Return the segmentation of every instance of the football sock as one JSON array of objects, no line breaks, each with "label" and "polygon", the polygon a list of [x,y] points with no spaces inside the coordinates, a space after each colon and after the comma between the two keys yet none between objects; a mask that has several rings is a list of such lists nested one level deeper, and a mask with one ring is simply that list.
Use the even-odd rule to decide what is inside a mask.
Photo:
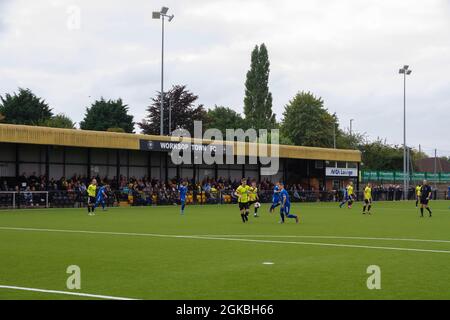
[{"label": "football sock", "polygon": [[370,212],[372,206],[370,204],[368,207],[368,212]]},{"label": "football sock", "polygon": [[431,217],[432,214],[432,210],[431,212],[430,208],[426,208],[430,215]]},{"label": "football sock", "polygon": [[423,208],[420,209],[421,215],[423,218]]},{"label": "football sock", "polygon": [[241,217],[243,222],[245,223],[246,222],[245,215],[241,213]]}]

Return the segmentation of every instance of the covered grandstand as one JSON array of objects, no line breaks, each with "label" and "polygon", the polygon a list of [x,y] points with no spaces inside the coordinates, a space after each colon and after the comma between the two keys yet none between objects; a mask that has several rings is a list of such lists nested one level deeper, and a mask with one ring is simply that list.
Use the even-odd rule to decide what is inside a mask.
[{"label": "covered grandstand", "polygon": [[[244,156],[246,160],[244,164],[174,164],[170,156],[171,147],[182,140],[175,137],[88,131],[30,126],[0,124],[0,188],[2,184],[20,188],[21,178],[29,176],[42,176],[46,182],[64,177],[82,176],[87,178],[98,177],[112,181],[118,186],[121,179],[139,179],[144,178],[164,182],[185,180],[196,181],[225,179],[235,181],[244,177],[258,181],[283,181],[288,184],[295,184],[306,190],[338,190],[351,180],[358,186],[361,155],[359,151],[279,145],[279,170],[275,175],[264,176],[260,173],[264,165],[259,162],[251,164],[250,159],[255,157],[253,144],[227,141],[214,141],[214,145],[223,145],[226,155]],[[211,141],[190,139],[192,145],[210,145]]]}]

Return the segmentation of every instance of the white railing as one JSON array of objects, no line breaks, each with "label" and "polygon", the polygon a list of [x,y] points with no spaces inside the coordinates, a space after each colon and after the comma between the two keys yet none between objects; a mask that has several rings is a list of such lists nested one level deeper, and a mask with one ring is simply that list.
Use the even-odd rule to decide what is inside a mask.
[{"label": "white railing", "polygon": [[17,192],[13,192],[1,191],[0,194],[0,208],[6,208],[6,209],[10,208],[15,209],[16,207],[16,198]]},{"label": "white railing", "polygon": [[45,191],[26,191],[20,192],[4,191],[0,191],[0,209],[11,208],[11,209],[22,208],[38,208],[42,207],[49,208],[49,192]]}]

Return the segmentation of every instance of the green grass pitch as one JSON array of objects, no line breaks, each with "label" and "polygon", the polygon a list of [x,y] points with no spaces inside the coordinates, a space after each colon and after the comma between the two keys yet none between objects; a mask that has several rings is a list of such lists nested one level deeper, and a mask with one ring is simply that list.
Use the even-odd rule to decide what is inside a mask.
[{"label": "green grass pitch", "polygon": [[[421,218],[413,202],[375,202],[372,216],[361,215],[362,203],[357,203],[351,211],[332,203],[308,204],[294,204],[292,212],[301,215],[301,225],[289,220],[285,225],[279,224],[279,213],[269,214],[267,205],[261,208],[259,218],[250,217],[250,223],[243,225],[237,207],[233,205],[187,207],[185,216],[180,216],[178,207],[116,208],[104,213],[100,211],[93,217],[88,216],[86,210],[70,209],[0,211],[0,286],[12,286],[71,292],[66,286],[68,265],[78,265],[81,269],[81,289],[73,292],[140,299],[450,299],[450,202],[437,201],[430,203],[434,213],[433,218]],[[87,299],[87,297],[41,292],[20,291],[0,288],[0,299]],[[369,290],[366,283],[369,276],[366,269],[373,264],[381,268],[381,290]]]}]

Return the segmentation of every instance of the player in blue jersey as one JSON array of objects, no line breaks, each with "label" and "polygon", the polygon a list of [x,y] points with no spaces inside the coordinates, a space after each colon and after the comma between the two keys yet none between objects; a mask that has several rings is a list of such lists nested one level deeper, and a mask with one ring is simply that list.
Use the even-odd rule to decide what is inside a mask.
[{"label": "player in blue jersey", "polygon": [[96,200],[94,207],[95,208],[96,208],[101,204],[103,212],[104,211],[106,211],[106,207],[105,209],[106,203],[106,199],[108,198],[109,186],[107,185],[103,185],[103,186],[99,188],[97,195]]},{"label": "player in blue jersey", "polygon": [[280,189],[280,193],[281,207],[280,212],[281,220],[280,224],[285,222],[285,217],[295,219],[297,224],[299,223],[299,219],[298,216],[290,213],[291,206],[289,194],[285,188],[283,183],[279,184]]},{"label": "player in blue jersey", "polygon": [[186,182],[182,182],[179,186],[178,188],[180,200],[181,208],[181,215],[184,215],[184,213],[186,202],[187,190],[188,192],[187,184]]},{"label": "player in blue jersey", "polygon": [[274,187],[273,193],[272,204],[270,208],[270,213],[273,213],[276,207],[278,207],[280,204],[280,182],[276,182],[275,186]]},{"label": "player in blue jersey", "polygon": [[340,204],[339,205],[340,209],[341,208],[349,201],[348,191],[347,188],[344,188],[343,191],[343,198]]}]

